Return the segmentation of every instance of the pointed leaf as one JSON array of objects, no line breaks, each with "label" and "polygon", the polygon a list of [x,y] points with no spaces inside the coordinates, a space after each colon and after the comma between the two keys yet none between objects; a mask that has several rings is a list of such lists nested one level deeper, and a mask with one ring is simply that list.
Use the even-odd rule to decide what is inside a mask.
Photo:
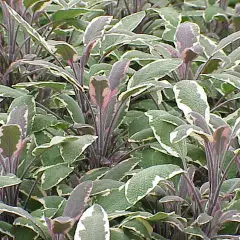
[{"label": "pointed leaf", "polygon": [[132,170],[137,166],[140,161],[139,159],[135,158],[132,158],[125,160],[121,162],[112,168],[107,172],[103,178],[104,179],[121,180],[125,175],[127,171],[131,171]]},{"label": "pointed leaf", "polygon": [[229,143],[231,139],[230,140],[231,130],[229,127],[230,126],[223,126],[216,129],[213,135],[213,142],[215,151],[218,156],[220,156],[224,154],[227,149]]},{"label": "pointed leaf", "polygon": [[145,11],[139,11],[141,12],[134,13],[123,18],[116,24],[115,24],[109,32],[117,32],[122,30],[126,31],[130,31],[130,32],[134,30],[141,22],[145,16],[146,15]]},{"label": "pointed leaf", "polygon": [[84,115],[83,114],[82,110],[77,103],[73,98],[66,94],[61,94],[57,96],[56,99],[58,99],[66,108],[73,121],[77,123],[85,123]]},{"label": "pointed leaf", "polygon": [[150,84],[143,84],[136,86],[130,88],[124,92],[122,92],[119,96],[119,101],[123,101],[128,99],[129,97],[133,97],[138,95],[140,94],[151,87],[154,86],[152,83]]},{"label": "pointed leaf", "polygon": [[7,9],[10,14],[19,24],[23,30],[27,32],[33,39],[50,53],[52,54],[54,53],[53,50],[42,36],[27,22],[13,9],[7,4],[4,2],[5,5]]},{"label": "pointed leaf", "polygon": [[81,216],[86,206],[87,202],[89,199],[91,191],[93,186],[91,181],[87,181],[78,185],[72,192],[68,200],[64,209],[63,216],[72,218],[76,220],[77,219]]},{"label": "pointed leaf", "polygon": [[90,43],[91,41],[96,40],[102,38],[106,27],[109,25],[112,19],[112,16],[99,16],[101,17],[97,17],[92,20],[87,27],[83,36],[83,41],[84,45],[86,45]]},{"label": "pointed leaf", "polygon": [[0,85],[0,96],[2,97],[6,97],[15,98],[26,95],[28,93],[26,92],[12,88],[8,87],[9,86]]},{"label": "pointed leaf", "polygon": [[10,113],[8,114],[7,123],[8,124],[15,124],[20,126],[21,130],[21,138],[24,139],[27,135],[28,117],[28,107],[25,105],[21,106],[19,106],[12,109]]},{"label": "pointed leaf", "polygon": [[123,78],[128,68],[130,61],[126,59],[123,59],[113,64],[111,71],[108,77],[109,82],[110,84],[110,88],[112,92],[115,88],[116,90],[120,84],[120,82]]},{"label": "pointed leaf", "polygon": [[133,87],[137,85],[145,83],[147,81],[161,78],[167,75],[171,72],[178,68],[181,64],[183,62],[179,59],[159,59],[161,60],[157,60],[145,66],[135,73],[129,81],[128,88]]},{"label": "pointed leaf", "polygon": [[[47,82],[39,81],[37,82],[28,82],[18,83],[15,85],[13,86],[16,88],[20,88],[24,89],[30,87],[49,88],[51,88],[56,91],[60,91],[65,89],[66,87],[66,83],[58,82],[49,81]],[[0,89],[1,91],[1,87]],[[11,89],[12,91],[12,88]]]},{"label": "pointed leaf", "polygon": [[[35,101],[34,97],[33,97],[29,95],[25,95],[14,99],[10,106],[8,110],[8,115],[9,113],[8,119],[9,123],[19,121],[17,120],[11,119],[11,114],[14,114],[14,116],[17,112],[22,110],[22,116],[18,118],[20,122],[20,127],[21,127],[23,131],[22,134],[26,136],[27,134],[27,136],[31,134],[33,122],[35,117],[36,111]],[[27,130],[26,128],[27,126]]]},{"label": "pointed leaf", "polygon": [[210,139],[210,136],[205,133],[202,129],[196,126],[192,125],[182,125],[178,127],[172,132],[171,131],[170,137],[170,141],[174,143],[181,141],[189,136],[194,133],[204,137],[209,137]]},{"label": "pointed leaf", "polygon": [[101,179],[93,182],[93,189],[91,193],[92,197],[93,195],[104,194],[108,192],[109,192],[114,189],[118,189],[120,187],[124,185],[124,183],[123,182],[107,179]]},{"label": "pointed leaf", "polygon": [[238,32],[235,32],[221,40],[217,46],[214,50],[212,54],[212,56],[217,53],[217,52],[230,44],[235,41],[239,39],[240,39],[240,31],[236,31]]}]

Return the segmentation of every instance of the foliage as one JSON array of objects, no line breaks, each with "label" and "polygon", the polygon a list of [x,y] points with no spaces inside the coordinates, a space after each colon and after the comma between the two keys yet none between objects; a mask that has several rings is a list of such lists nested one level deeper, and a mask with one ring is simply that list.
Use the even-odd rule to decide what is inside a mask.
[{"label": "foliage", "polygon": [[0,98],[0,239],[82,239],[86,240],[155,239],[239,239],[240,209],[239,205],[240,169],[240,152],[239,144],[240,122],[239,106],[240,74],[239,62],[240,50],[240,16],[239,5],[236,1],[214,0],[199,1],[117,0],[27,0],[11,1],[1,1],[0,44]]}]

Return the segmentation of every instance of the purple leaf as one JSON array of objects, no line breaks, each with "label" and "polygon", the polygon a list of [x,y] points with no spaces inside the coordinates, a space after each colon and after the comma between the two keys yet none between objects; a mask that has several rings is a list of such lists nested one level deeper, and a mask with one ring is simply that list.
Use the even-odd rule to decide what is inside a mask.
[{"label": "purple leaf", "polygon": [[72,218],[76,220],[79,219],[85,209],[86,205],[87,202],[90,196],[91,191],[93,186],[92,181],[87,181],[78,185],[72,192],[68,200],[64,209],[63,216],[63,217],[67,217]]},{"label": "purple leaf", "polygon": [[218,156],[224,154],[227,149],[230,140],[231,130],[227,125],[225,126],[224,126],[217,128],[213,135],[213,142],[215,151]]},{"label": "purple leaf", "polygon": [[196,42],[196,30],[193,28],[196,28],[196,25],[192,23],[188,22],[183,22],[185,23],[180,24],[177,29],[176,31],[176,35],[177,47],[178,51],[182,54],[182,53],[185,49],[193,47],[195,42]]},{"label": "purple leaf", "polygon": [[69,217],[65,217],[61,216],[56,218],[52,220],[51,221],[51,229],[54,235],[55,234],[61,234],[66,235],[70,230],[74,224],[75,220]]},{"label": "purple leaf", "polygon": [[25,105],[14,108],[9,114],[7,124],[15,124],[19,125],[22,131],[22,139],[26,137],[27,133],[27,129],[28,113],[28,107]]},{"label": "purple leaf", "polygon": [[110,73],[108,77],[110,83],[110,87],[111,91],[112,91],[118,88],[119,85],[121,80],[122,80],[127,70],[130,63],[130,61],[126,59],[124,59],[119,61],[114,64]]},{"label": "purple leaf", "polygon": [[198,44],[194,45],[193,47],[184,49],[181,55],[182,55],[183,62],[185,63],[192,62],[197,56],[202,54],[203,52],[203,51],[202,47]]},{"label": "purple leaf", "polygon": [[206,121],[204,117],[200,114],[196,112],[191,112],[190,111],[189,116],[193,121],[195,126],[199,127],[206,133],[210,135],[211,135],[211,130],[210,130]]},{"label": "purple leaf", "polygon": [[107,106],[109,103],[111,95],[111,91],[110,89],[109,82],[105,77],[101,76],[95,76],[91,78],[89,88],[89,92],[91,100],[95,105],[104,110]]}]

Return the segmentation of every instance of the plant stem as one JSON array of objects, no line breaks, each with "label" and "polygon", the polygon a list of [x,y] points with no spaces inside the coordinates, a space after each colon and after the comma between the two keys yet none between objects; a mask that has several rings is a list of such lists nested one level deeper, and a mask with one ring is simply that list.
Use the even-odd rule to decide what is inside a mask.
[{"label": "plant stem", "polygon": [[43,173],[42,171],[42,173],[38,175],[34,183],[31,188],[27,198],[24,204],[23,209],[26,210],[29,199],[30,199],[35,187],[36,187],[37,184]]}]

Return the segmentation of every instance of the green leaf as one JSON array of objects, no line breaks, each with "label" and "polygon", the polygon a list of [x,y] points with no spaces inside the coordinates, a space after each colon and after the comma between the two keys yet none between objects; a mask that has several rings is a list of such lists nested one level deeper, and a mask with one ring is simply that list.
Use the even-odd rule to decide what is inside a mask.
[{"label": "green leaf", "polygon": [[204,74],[201,76],[206,76],[217,80],[222,82],[227,83],[231,85],[239,90],[240,90],[240,86],[239,77],[232,75],[234,74],[230,74],[227,72],[222,72],[224,73],[208,74]]},{"label": "green leaf", "polygon": [[71,141],[63,142],[60,147],[60,152],[65,162],[72,163],[84,152],[86,148],[92,144],[96,139],[97,138],[96,136],[88,135],[84,135],[82,136],[78,136],[78,137],[75,141]]},{"label": "green leaf", "polygon": [[[96,203],[100,205],[104,208],[107,213],[111,213],[124,211],[129,208],[133,206],[133,204],[129,203],[126,198],[125,193],[125,186],[121,186],[120,188],[111,190],[111,191],[106,193],[102,195],[97,195],[96,198]],[[117,198],[117,202],[116,200]]]},{"label": "green leaf", "polygon": [[6,159],[6,157],[11,158],[13,155],[19,148],[21,141],[21,130],[19,126],[17,125],[2,125],[0,129],[0,149],[2,149],[2,154]]},{"label": "green leaf", "polygon": [[191,123],[193,122],[189,119],[188,113],[192,112],[196,112],[202,115],[205,119],[207,123],[209,122],[210,118],[210,109],[207,100],[207,96],[204,90],[199,84],[194,81],[188,80],[184,80],[179,82],[175,85],[173,89],[178,107],[178,108],[182,110],[187,120]]},{"label": "green leaf", "polygon": [[0,212],[4,212],[17,215],[18,216],[22,217],[29,220],[38,228],[41,233],[41,235],[44,239],[48,239],[48,238],[44,232],[44,231],[41,226],[36,219],[31,216],[28,212],[23,209],[19,207],[13,207],[0,202]]},{"label": "green leaf", "polygon": [[151,83],[149,84],[141,84],[139,87],[139,85],[134,87],[130,87],[129,89],[124,92],[122,92],[119,96],[119,101],[124,101],[128,99],[129,97],[133,97],[138,95],[150,88],[150,87],[155,86]]},{"label": "green leaf", "polygon": [[22,182],[21,179],[17,178],[16,176],[11,174],[10,176],[10,174],[5,176],[0,176],[0,189],[3,188],[16,185],[20,184]]},{"label": "green leaf", "polygon": [[204,232],[199,228],[201,227],[196,227],[190,226],[186,228],[185,227],[184,232],[188,234],[188,235],[200,237],[202,239],[207,239],[205,236]]},{"label": "green leaf", "polygon": [[152,226],[145,220],[140,218],[136,218],[129,221],[127,221],[121,224],[121,228],[126,229],[128,229],[132,231],[137,235],[145,239],[150,239],[152,234],[153,230]]},{"label": "green leaf", "polygon": [[180,159],[172,156],[168,154],[167,155],[165,150],[165,152],[162,152],[156,149],[150,148],[142,150],[139,154],[138,152],[137,155],[138,157],[140,153],[141,159],[140,164],[139,162],[140,167],[145,168],[151,167],[156,165],[169,164],[174,164],[180,166],[182,166],[182,163]]},{"label": "green leaf", "polygon": [[58,99],[66,108],[73,121],[73,122],[78,123],[85,123],[85,121],[84,116],[82,110],[77,103],[73,98],[66,94],[60,94],[54,99]]},{"label": "green leaf", "polygon": [[14,233],[13,226],[10,224],[6,222],[2,221],[0,221],[0,232],[12,238],[14,238]]},{"label": "green leaf", "polygon": [[[28,82],[18,83],[15,85],[13,86],[16,88],[22,88],[24,89],[28,87],[46,88],[51,88],[55,90],[56,91],[60,91],[65,89],[66,87],[66,83],[59,82],[55,82],[51,81],[47,82],[40,81],[38,82]],[[13,90],[11,87],[11,91]],[[0,89],[1,91],[1,87]]]},{"label": "green leaf", "polygon": [[130,239],[124,232],[124,231],[119,228],[110,228],[110,240],[130,240]]},{"label": "green leaf", "polygon": [[82,176],[80,180],[81,180],[81,182],[85,181],[92,180],[92,181],[100,179],[100,178],[110,169],[106,167],[102,167],[100,168],[96,168],[89,171]]},{"label": "green leaf", "polygon": [[[64,20],[74,18],[78,16],[88,12],[92,10],[90,10],[85,8],[72,8],[70,9],[61,9],[55,12],[52,16],[53,22],[59,21],[63,21],[64,23]],[[62,23],[55,23],[57,25]]]},{"label": "green leaf", "polygon": [[110,240],[110,233],[108,217],[107,213],[104,210],[100,205],[95,204],[85,211],[79,221],[77,225],[76,232],[75,230],[74,240]]},{"label": "green leaf", "polygon": [[114,189],[117,189],[123,185],[125,184],[122,182],[109,179],[101,179],[93,182],[93,189],[91,193],[91,195],[94,195],[103,194],[110,191]]},{"label": "green leaf", "polygon": [[58,77],[60,76],[64,78],[66,80],[71,84],[77,87],[77,89],[81,89],[82,91],[82,86],[78,83],[70,73],[64,69],[50,62],[43,60],[30,60],[32,61],[26,60],[20,60],[16,63],[19,63],[33,65],[40,66],[47,69],[54,75]]},{"label": "green leaf", "polygon": [[44,236],[44,235],[48,237],[47,239],[50,239],[50,235],[49,235],[47,227],[40,221],[39,222],[36,218],[37,224],[41,227],[41,231],[39,228],[39,227],[34,224],[31,220],[24,217],[20,217],[16,219],[13,224],[15,225],[13,226],[19,226],[30,229],[42,237]]},{"label": "green leaf", "polygon": [[240,39],[240,31],[236,31],[238,32],[235,32],[226,37],[227,38],[222,39],[214,50],[212,54],[212,56],[217,53],[217,52],[221,50],[225,47],[237,40]]},{"label": "green leaf", "polygon": [[109,32],[117,32],[122,30],[126,31],[130,31],[130,32],[134,30],[141,22],[145,16],[147,14],[143,11],[139,11],[141,12],[134,13],[123,18],[116,24],[113,26]]},{"label": "green leaf", "polygon": [[172,7],[164,7],[160,8],[152,8],[150,9],[158,13],[160,17],[164,20],[165,24],[165,29],[162,36],[164,40],[169,41],[174,41],[174,36],[177,28],[181,21],[181,14],[178,12]]},{"label": "green leaf", "polygon": [[157,60],[145,66],[136,72],[129,81],[128,88],[128,89],[134,87],[134,86],[146,83],[146,81],[148,81],[161,78],[167,75],[179,67],[182,63],[183,62],[179,59],[159,59],[161,60]]},{"label": "green leaf", "polygon": [[83,41],[84,45],[88,45],[91,42],[98,39],[102,38],[106,27],[109,25],[112,19],[112,16],[102,16],[94,18],[91,22],[90,22],[85,31],[83,37]]},{"label": "green leaf", "polygon": [[42,188],[45,190],[46,190],[50,189],[58,184],[68,176],[73,170],[74,169],[69,167],[65,164],[58,164],[54,166],[50,166],[46,168],[45,169],[41,177]]},{"label": "green leaf", "polygon": [[13,9],[8,5],[9,4],[4,3],[7,9],[11,16],[12,17],[19,23],[20,27],[30,35],[34,40],[51,54],[53,55],[54,54],[53,50],[42,36],[27,22]]},{"label": "green leaf", "polygon": [[63,59],[69,63],[70,62],[75,62],[77,60],[78,54],[75,48],[71,45],[63,41],[60,41],[48,40],[49,45],[53,46],[54,52],[55,50],[55,54],[57,54],[61,55]]},{"label": "green leaf", "polygon": [[130,137],[128,141],[131,142],[139,142],[148,141],[154,139],[154,135],[152,130],[151,128],[148,128],[144,129],[140,131],[135,133],[131,136]]},{"label": "green leaf", "polygon": [[143,198],[149,193],[157,186],[160,181],[164,181],[184,172],[181,168],[175,165],[169,164],[164,164],[166,165],[161,165],[150,167],[139,172],[134,175],[126,184],[125,192],[127,200],[130,202],[128,203],[134,204]]},{"label": "green leaf", "polygon": [[127,171],[130,171],[134,169],[138,164],[140,160],[136,158],[132,158],[125,160],[119,163],[115,166],[110,169],[104,176],[103,179],[110,179],[120,181],[125,177]]},{"label": "green leaf", "polygon": [[43,130],[49,127],[55,126],[59,123],[56,117],[52,115],[48,114],[49,115],[37,114],[35,117],[33,124],[33,126],[32,131],[34,132],[38,132]]},{"label": "green leaf", "polygon": [[23,91],[8,87],[9,86],[0,85],[0,96],[2,97],[6,97],[15,98],[26,95],[28,93],[25,91]]},{"label": "green leaf", "polygon": [[57,146],[63,143],[70,141],[75,141],[81,139],[82,139],[83,136],[65,136],[67,137],[59,136],[55,136],[51,139],[50,143],[43,144],[39,146],[34,149],[33,154],[36,155],[36,156],[41,154],[55,146]]},{"label": "green leaf", "polygon": [[203,16],[203,17],[208,24],[210,22],[215,19],[213,18],[219,17],[219,16],[224,18],[227,22],[228,20],[227,16],[225,12],[222,8],[215,6],[208,6],[205,10]]},{"label": "green leaf", "polygon": [[[22,127],[22,134],[24,134],[25,136],[25,129],[27,125],[27,129],[26,134],[27,135],[30,135],[32,131],[32,127],[36,112],[35,100],[34,97],[33,97],[29,95],[25,95],[14,99],[11,104],[8,110],[9,117],[8,118],[8,122],[13,122],[11,119],[11,112],[15,109],[21,109],[25,110],[22,113],[22,118],[20,126]],[[23,105],[27,107],[23,109]],[[27,122],[26,119],[25,119],[27,116]]]}]

